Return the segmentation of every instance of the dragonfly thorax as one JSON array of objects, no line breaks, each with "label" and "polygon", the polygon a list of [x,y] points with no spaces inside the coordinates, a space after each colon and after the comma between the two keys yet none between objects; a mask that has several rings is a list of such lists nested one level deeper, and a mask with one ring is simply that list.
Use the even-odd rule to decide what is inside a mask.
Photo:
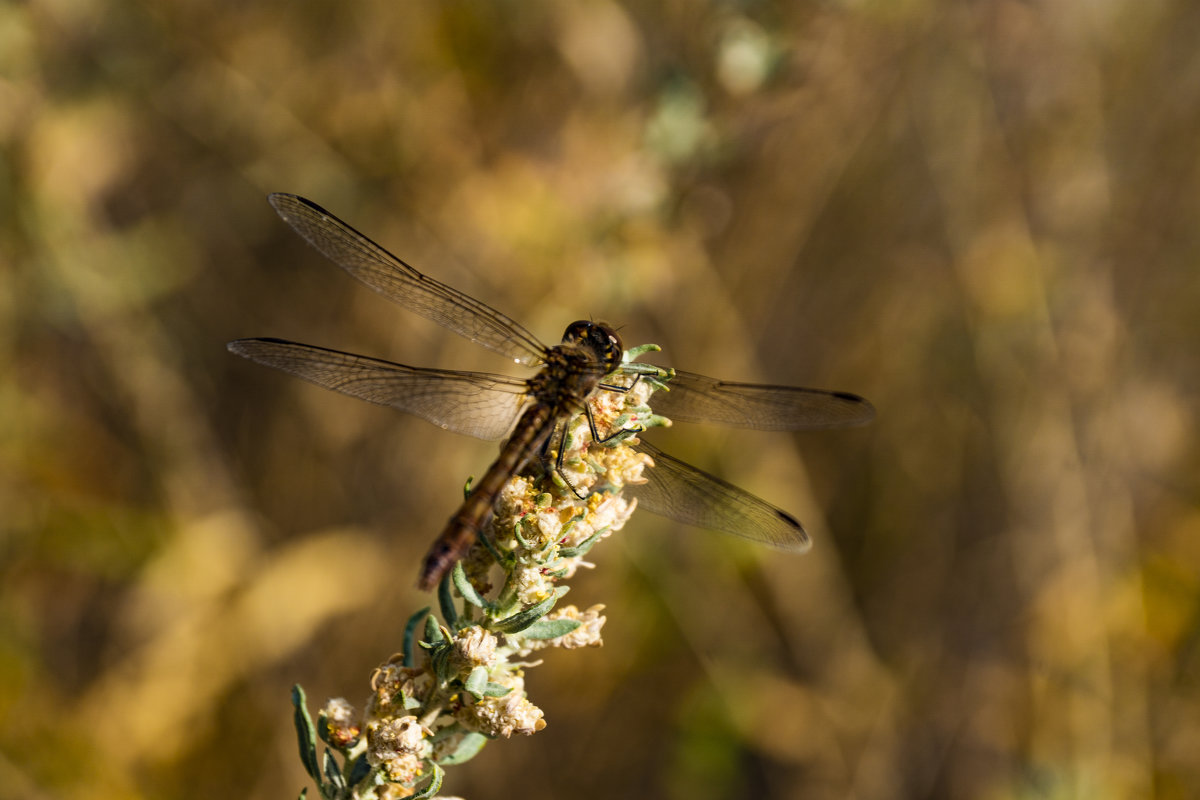
[{"label": "dragonfly thorax", "polygon": [[588,321],[578,321],[568,326],[561,344],[547,349],[543,370],[527,381],[529,394],[548,407],[571,413],[579,413],[590,396],[600,385],[604,376],[621,367],[624,348],[619,337],[609,326]]}]

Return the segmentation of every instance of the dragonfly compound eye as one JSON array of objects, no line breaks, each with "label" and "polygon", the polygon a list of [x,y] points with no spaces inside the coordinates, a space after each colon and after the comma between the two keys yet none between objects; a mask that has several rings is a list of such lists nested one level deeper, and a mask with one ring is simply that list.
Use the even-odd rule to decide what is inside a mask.
[{"label": "dragonfly compound eye", "polygon": [[589,342],[592,336],[592,330],[596,324],[587,320],[579,320],[570,324],[566,329],[562,338],[563,344],[579,344]]},{"label": "dragonfly compound eye", "polygon": [[624,353],[624,349],[622,341],[617,333],[606,325],[600,324],[596,326],[606,341],[604,345],[604,359],[608,372],[613,372],[621,365]]},{"label": "dragonfly compound eye", "polygon": [[607,372],[612,372],[620,366],[624,351],[622,341],[616,331],[604,323],[581,320],[568,325],[563,337],[564,344],[573,344],[582,345],[589,349],[605,367]]}]

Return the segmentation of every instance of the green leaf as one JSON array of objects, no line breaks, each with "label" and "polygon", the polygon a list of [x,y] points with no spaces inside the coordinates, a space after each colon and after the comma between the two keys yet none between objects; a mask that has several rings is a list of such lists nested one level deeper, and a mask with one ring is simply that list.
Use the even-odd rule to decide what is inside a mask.
[{"label": "green leaf", "polygon": [[320,786],[321,782],[321,774],[317,758],[315,729],[306,707],[306,697],[301,685],[295,684],[292,690],[292,701],[295,709],[294,718],[298,739],[301,760],[308,773]]},{"label": "green leaf", "polygon": [[475,697],[477,700],[482,698],[488,684],[488,671],[485,666],[479,665],[473,669],[464,684],[464,689]]},{"label": "green leaf", "polygon": [[320,741],[332,748],[333,744],[330,740],[330,727],[325,709],[322,709],[318,714],[314,725],[316,733]]},{"label": "green leaf", "polygon": [[451,591],[451,581],[448,576],[444,576],[438,586],[438,598],[439,606],[443,619],[448,627],[454,630],[457,626],[458,614]]},{"label": "green leaf", "polygon": [[672,421],[667,417],[655,414],[651,414],[640,419],[640,424],[646,429],[657,427],[672,427]]},{"label": "green leaf", "polygon": [[570,634],[582,625],[582,621],[570,619],[548,619],[542,618],[525,629],[520,633],[525,639],[540,640],[546,640],[553,639]]},{"label": "green leaf", "polygon": [[444,640],[431,647],[430,658],[430,664],[433,670],[438,684],[443,685],[452,677],[450,673],[449,661],[453,648],[449,641]]},{"label": "green leaf", "polygon": [[441,787],[444,775],[444,772],[438,764],[432,763],[433,773],[429,782],[421,792],[411,795],[408,800],[426,800],[437,794]]},{"label": "green leaf", "polygon": [[546,615],[554,606],[559,598],[570,589],[565,586],[555,587],[552,595],[536,605],[531,606],[504,619],[491,624],[491,628],[494,632],[505,633],[517,633],[527,628]]},{"label": "green leaf", "polygon": [[329,784],[333,787],[337,795],[343,795],[346,787],[345,781],[340,771],[337,761],[333,756],[330,750],[326,749],[324,752],[324,772]]},{"label": "green leaf", "polygon": [[519,517],[513,527],[513,534],[521,546],[530,550],[532,539],[526,539],[523,534],[523,530],[526,520],[532,520],[533,516],[528,516]]},{"label": "green leaf", "polygon": [[470,732],[463,736],[457,748],[452,753],[441,759],[439,763],[445,765],[454,765],[463,763],[476,756],[488,741],[488,737],[478,732]]},{"label": "green leaf", "polygon": [[464,730],[460,722],[453,722],[448,725],[435,729],[429,740],[435,744],[458,734]]},{"label": "green leaf", "polygon": [[307,787],[302,788],[298,797],[298,800],[306,800],[307,794]]},{"label": "green leaf", "polygon": [[573,547],[568,547],[560,548],[559,553],[560,557],[571,558],[586,555],[590,550],[600,539],[603,535],[609,531],[609,526],[605,526],[588,538]]},{"label": "green leaf", "polygon": [[619,417],[612,425],[616,428],[622,428],[604,439],[600,444],[606,448],[612,448],[621,445],[634,436],[644,431],[645,427],[640,424],[626,428],[633,414],[627,413]]},{"label": "green leaf", "polygon": [[477,541],[482,542],[493,558],[497,563],[503,565],[510,559],[500,552],[492,541],[490,537],[481,533],[478,537]]},{"label": "green leaf", "polygon": [[[648,352],[656,352],[661,351],[661,347],[655,344],[642,344],[630,348],[624,353],[623,361],[626,365],[624,369],[628,369],[628,362],[631,362]],[[649,367],[657,370],[662,369],[651,365],[647,365],[639,364],[638,367]]]},{"label": "green leaf", "polygon": [[458,562],[453,569],[452,576],[455,586],[465,601],[482,609],[486,609],[490,608],[490,604],[479,595],[475,588],[468,580],[463,569],[461,562]]},{"label": "green leaf", "polygon": [[508,687],[503,685],[492,682],[489,682],[483,692],[484,696],[497,698],[506,696],[512,691],[512,687]]},{"label": "green leaf", "polygon": [[424,640],[430,644],[437,644],[444,641],[445,637],[436,619],[431,615],[425,619],[425,631]]},{"label": "green leaf", "polygon": [[403,664],[406,668],[415,666],[414,653],[414,643],[417,627],[421,621],[430,611],[430,607],[427,606],[422,609],[411,616],[408,620],[404,629],[402,642]]},{"label": "green leaf", "polygon": [[371,768],[365,753],[353,761],[348,772],[347,783],[352,787],[356,786],[369,776]]}]

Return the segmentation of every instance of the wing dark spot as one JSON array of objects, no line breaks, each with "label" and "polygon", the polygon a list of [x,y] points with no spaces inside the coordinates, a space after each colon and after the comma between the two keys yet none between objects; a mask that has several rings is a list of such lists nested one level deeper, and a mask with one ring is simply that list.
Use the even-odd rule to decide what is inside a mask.
[{"label": "wing dark spot", "polygon": [[775,512],[778,517],[787,524],[792,527],[803,532],[803,527],[799,521],[784,511],[776,509]]}]

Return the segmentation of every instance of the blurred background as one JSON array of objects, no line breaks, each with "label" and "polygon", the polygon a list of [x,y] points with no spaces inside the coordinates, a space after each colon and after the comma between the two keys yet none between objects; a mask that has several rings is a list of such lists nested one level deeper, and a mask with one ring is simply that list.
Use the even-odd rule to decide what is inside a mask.
[{"label": "blurred background", "polygon": [[242,336],[278,336],[418,365],[505,372],[505,362],[369,292],[309,248],[267,206],[270,190],[308,195],[424,271],[492,304],[553,344],[569,321],[590,317],[619,324],[627,345],[657,342],[664,362],[719,377],[850,390],[874,401],[879,419],[867,429],[783,435],[676,427],[653,441],[803,518],[817,544],[799,559],[640,514],[593,556],[570,601],[607,604],[604,649],[553,653],[526,680],[550,727],[539,736],[496,742],[447,777],[446,793],[472,798],[1065,798],[1194,797],[1200,790],[1200,464],[1194,431],[1200,322],[1200,6],[1187,0],[1072,2],[497,2],[166,2],[39,0],[0,5],[0,442],[0,797],[291,797],[308,782],[296,753],[288,690],[300,681],[314,705],[340,695],[361,706],[371,670],[398,648],[404,619],[428,600],[413,589],[418,557],[497,449],[232,357],[224,342]]}]

